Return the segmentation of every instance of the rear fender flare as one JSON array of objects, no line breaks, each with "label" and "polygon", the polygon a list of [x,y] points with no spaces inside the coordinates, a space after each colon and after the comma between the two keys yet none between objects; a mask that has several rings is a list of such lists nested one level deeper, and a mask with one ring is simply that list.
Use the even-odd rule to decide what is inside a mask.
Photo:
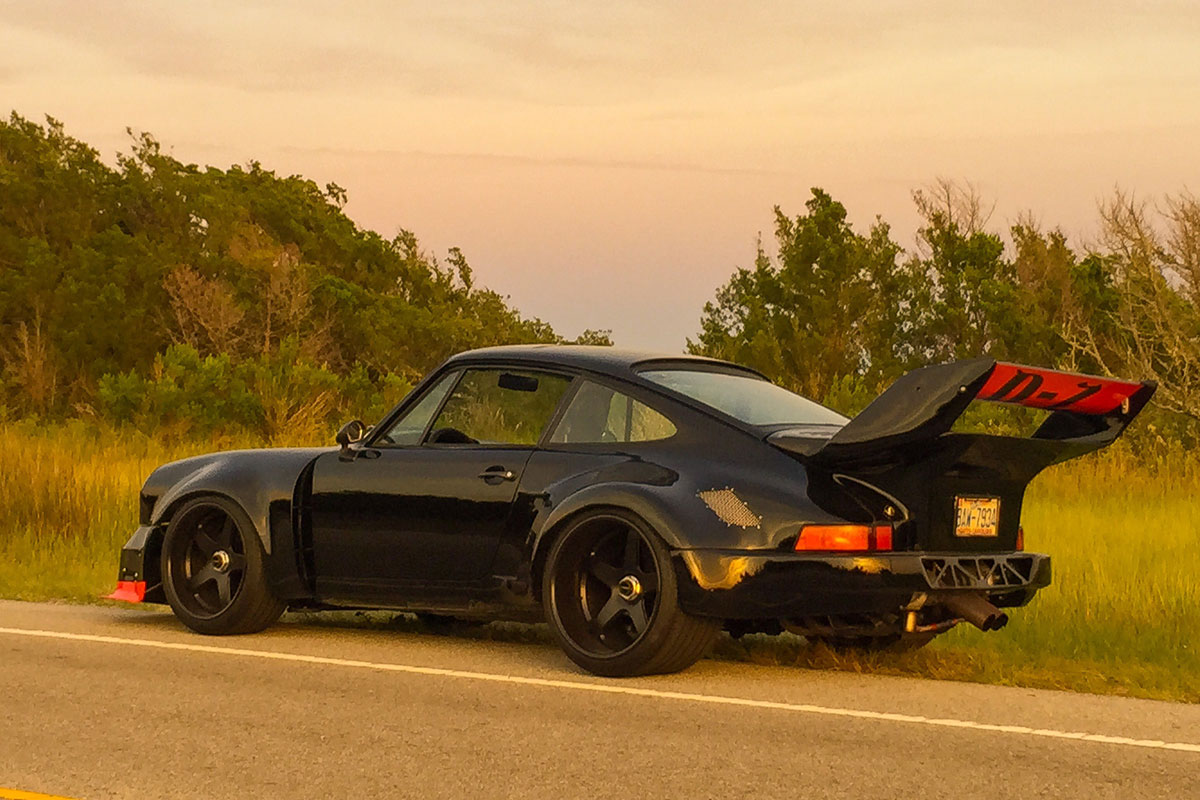
[{"label": "rear fender flare", "polygon": [[586,512],[612,509],[635,515],[661,536],[670,550],[684,549],[695,545],[688,541],[685,531],[696,530],[697,526],[711,524],[699,514],[693,519],[678,508],[680,504],[662,496],[654,487],[634,483],[618,482],[589,486],[579,490],[555,504],[535,519],[527,545],[535,595],[540,596],[540,579],[547,555],[554,541],[570,524],[573,519]]}]

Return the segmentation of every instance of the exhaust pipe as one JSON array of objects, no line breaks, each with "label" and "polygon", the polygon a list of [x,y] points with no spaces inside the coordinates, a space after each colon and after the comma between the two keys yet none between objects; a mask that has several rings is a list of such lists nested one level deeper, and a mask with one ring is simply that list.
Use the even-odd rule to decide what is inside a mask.
[{"label": "exhaust pipe", "polygon": [[1002,629],[1008,622],[1008,615],[988,601],[981,593],[957,592],[946,595],[942,600],[942,604],[953,614],[964,619],[982,631],[992,631]]}]

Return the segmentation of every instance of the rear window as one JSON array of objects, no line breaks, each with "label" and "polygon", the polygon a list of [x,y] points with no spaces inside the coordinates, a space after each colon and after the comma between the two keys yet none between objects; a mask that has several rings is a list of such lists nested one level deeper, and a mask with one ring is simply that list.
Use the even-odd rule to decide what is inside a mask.
[{"label": "rear window", "polygon": [[639,374],[646,379],[751,425],[815,424],[844,425],[849,419],[832,410],[763,379],[749,375],[710,371],[678,369],[646,370]]}]

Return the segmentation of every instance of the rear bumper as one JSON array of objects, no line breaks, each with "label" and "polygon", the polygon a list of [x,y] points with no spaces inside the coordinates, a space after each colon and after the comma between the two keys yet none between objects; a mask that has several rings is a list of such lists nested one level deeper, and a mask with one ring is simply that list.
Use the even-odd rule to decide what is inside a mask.
[{"label": "rear bumper", "polygon": [[721,550],[682,550],[672,553],[682,609],[690,614],[728,619],[778,619],[827,614],[894,613],[916,602],[936,603],[937,594],[954,591],[983,591],[998,607],[1022,606],[1051,581],[1050,559],[1048,555],[1019,552],[997,553],[967,553],[805,554],[777,552]]}]

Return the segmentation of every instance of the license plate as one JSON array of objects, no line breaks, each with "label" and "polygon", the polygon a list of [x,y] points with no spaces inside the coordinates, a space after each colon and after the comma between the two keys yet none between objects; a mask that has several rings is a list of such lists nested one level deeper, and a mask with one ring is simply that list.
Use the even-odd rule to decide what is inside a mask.
[{"label": "license plate", "polygon": [[956,518],[955,536],[960,537],[994,537],[998,535],[998,525],[1000,498],[966,497],[959,496],[955,498]]}]

